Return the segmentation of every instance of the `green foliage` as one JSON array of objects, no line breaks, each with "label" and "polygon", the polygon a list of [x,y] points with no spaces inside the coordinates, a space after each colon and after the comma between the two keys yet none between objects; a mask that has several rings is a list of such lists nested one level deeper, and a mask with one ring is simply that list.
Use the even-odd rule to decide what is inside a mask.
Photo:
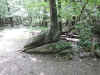
[{"label": "green foliage", "polygon": [[[91,51],[92,46],[93,44],[92,39],[94,35],[92,30],[93,30],[94,26],[95,27],[95,31],[99,32],[100,27],[99,25],[97,26],[92,23],[93,22],[93,18],[91,17],[95,17],[95,18],[99,17],[98,19],[100,19],[100,4],[100,0],[82,0],[79,2],[76,1],[78,0],[61,0],[61,9],[58,9],[58,14],[62,15],[61,16],[61,19],[65,20],[64,21],[68,20],[72,21],[72,17],[74,16],[76,17],[80,17],[80,20],[76,22],[75,28],[77,32],[75,32],[79,34],[80,43],[79,41],[78,45],[81,49],[82,48],[87,51]],[[43,21],[45,16],[49,17],[50,15],[50,11],[49,4],[48,0],[46,3],[44,0],[22,0],[24,1],[24,5],[23,3],[25,9],[27,10],[28,16],[31,16],[32,18],[32,23],[38,23]],[[54,43],[56,44],[52,44],[48,47],[51,49],[57,50],[59,51],[65,49],[69,47],[71,47],[71,43],[60,41],[61,42]],[[4,9],[2,9],[0,10],[0,14],[1,16],[5,16],[9,15],[8,11],[7,0],[0,0],[0,7]],[[38,29],[43,31],[49,29],[46,27],[42,27],[36,26],[38,27],[32,27],[29,29],[33,30]],[[94,43],[95,49],[98,51],[99,50],[99,46],[98,42],[96,42]],[[85,4],[86,3],[87,3],[84,9],[84,11],[83,8]],[[18,1],[19,3],[20,5],[20,1]],[[14,11],[11,13],[15,13]],[[16,1],[15,5],[17,3]],[[83,14],[82,11],[82,9],[83,10]],[[99,5],[99,8],[96,7],[98,7]],[[10,7],[13,8],[15,7]],[[46,19],[48,19],[47,17]]]},{"label": "green foliage", "polygon": [[72,47],[72,44],[68,42],[60,41],[57,42],[49,45],[48,48],[54,50],[59,51],[63,51],[64,50]]},{"label": "green foliage", "polygon": [[48,3],[46,2],[36,2],[34,3],[34,2],[26,6],[29,8],[33,8],[34,6],[34,8],[39,7],[47,7],[48,5]]},{"label": "green foliage", "polygon": [[1,7],[0,11],[0,15],[3,17],[7,16],[8,14],[8,9],[7,0],[0,0],[0,7]]},{"label": "green foliage", "polygon": [[92,26],[88,24],[89,25],[86,24],[82,24],[82,23],[75,26],[78,28],[79,32],[80,41],[78,45],[83,48],[87,50],[91,50],[92,43],[91,39],[92,41],[92,36],[93,36],[91,28],[92,28]]},{"label": "green foliage", "polygon": [[36,1],[32,1],[28,0],[30,1],[25,0],[24,3],[26,10],[27,8],[29,13],[30,12],[34,13],[34,16],[36,12],[41,13],[39,12],[43,11],[44,6],[46,11],[47,10],[49,13],[49,6],[48,2],[40,1],[34,2]]},{"label": "green foliage", "polygon": [[60,59],[68,59],[68,60],[72,59],[72,57],[74,53],[74,51],[72,49],[72,43],[70,42],[63,41],[59,41],[55,43],[49,45],[48,48],[50,50],[52,50],[56,52],[56,55],[55,56]]},{"label": "green foliage", "polygon": [[[93,34],[93,30],[95,25],[94,25],[92,21],[93,21],[93,18],[90,17],[95,16],[95,18],[98,17],[98,16],[100,12],[94,7],[94,10],[92,10],[93,8],[87,5],[86,9],[83,14],[82,13],[81,19],[76,25],[76,29],[77,29],[79,33],[80,41],[78,44],[80,48],[82,48],[86,51],[92,51],[93,46],[94,46],[95,50],[99,48],[98,45],[98,43],[91,41],[93,40],[93,36],[96,34]],[[94,43],[94,44],[93,45],[93,43]]]},{"label": "green foliage", "polygon": [[[78,33],[80,38],[80,42],[78,44],[80,48],[83,48],[88,51],[91,51],[92,43],[92,39],[94,35],[92,31],[93,27],[94,27],[93,24],[89,23],[93,21],[91,17],[93,16],[97,17],[100,16],[100,12],[97,8],[98,5],[99,7],[100,3],[100,0],[88,0],[88,3],[87,0],[83,0],[79,2],[70,0],[61,0],[61,8],[59,11],[58,9],[58,13],[62,16],[60,17],[64,20],[69,20],[71,21],[73,16],[77,16],[81,18],[80,19],[76,24],[75,26],[77,33]],[[28,9],[28,11],[31,16],[35,15],[40,16],[42,15],[43,17],[45,14],[46,13],[41,14],[40,12],[42,11],[43,13],[44,9],[41,8],[45,8],[45,9],[47,12],[48,14],[50,10],[49,8],[49,4],[48,2],[40,1],[42,2],[36,1],[38,2],[30,1],[31,0],[28,1],[26,0],[25,4],[27,9]],[[69,45],[66,44],[61,42],[59,43],[58,43],[50,45],[50,49],[56,49],[58,50],[63,49],[67,46]],[[97,45],[99,44],[95,43],[96,48],[99,46]],[[83,8],[85,4],[86,4],[86,5],[84,9],[84,11]],[[45,30],[45,28],[38,28],[41,29]],[[35,22],[38,21],[34,19]],[[83,11],[83,13],[81,12]]]},{"label": "green foliage", "polygon": [[36,25],[40,23],[42,24],[43,22],[43,20],[44,22],[46,17],[46,22],[48,20],[49,16],[50,9],[49,8],[49,4],[47,0],[47,2],[43,0],[35,0],[37,1],[33,0],[24,0],[24,4],[26,11],[27,9],[28,15],[29,16],[33,17],[32,18],[31,26],[33,23],[35,25],[36,23]]},{"label": "green foliage", "polygon": [[[69,4],[67,4],[67,6],[66,5],[64,5],[64,8],[62,8],[62,14],[61,14],[63,18],[65,18],[65,19],[70,19],[71,20],[72,16],[74,15],[74,16],[78,16],[80,14],[81,8],[82,6],[81,6],[81,3],[69,3]],[[65,3],[66,4],[66,3]]]}]

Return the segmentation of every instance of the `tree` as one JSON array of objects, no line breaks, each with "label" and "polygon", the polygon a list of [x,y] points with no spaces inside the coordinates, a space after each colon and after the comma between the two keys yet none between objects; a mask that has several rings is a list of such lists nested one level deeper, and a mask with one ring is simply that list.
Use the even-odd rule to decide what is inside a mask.
[{"label": "tree", "polygon": [[61,0],[58,0],[58,16],[59,22],[58,22],[60,26],[60,30],[62,33],[62,26],[61,15]]},{"label": "tree", "polygon": [[4,9],[0,9],[0,16],[3,17],[7,16],[9,11],[8,4],[7,0],[0,0],[0,7]]},{"label": "tree", "polygon": [[33,40],[33,42],[28,45],[26,45],[24,51],[26,51],[30,49],[35,48],[42,45],[49,43],[54,42],[59,40],[60,30],[60,26],[58,25],[57,14],[56,1],[57,0],[49,0],[50,8],[50,13],[51,25],[49,27],[48,31],[40,34],[40,35],[37,36],[35,40]]},{"label": "tree", "polygon": [[[46,11],[46,7],[44,5],[44,7],[43,14],[44,12],[43,19],[43,23],[41,23],[45,26],[47,26],[47,24],[48,24],[46,20],[47,20],[48,16],[45,14],[49,13]],[[44,0],[44,2],[47,2],[47,0]]]}]

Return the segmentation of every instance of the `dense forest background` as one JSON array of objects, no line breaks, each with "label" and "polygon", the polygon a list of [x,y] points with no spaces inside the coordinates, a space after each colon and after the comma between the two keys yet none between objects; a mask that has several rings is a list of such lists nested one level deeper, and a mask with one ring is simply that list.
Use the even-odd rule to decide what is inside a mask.
[{"label": "dense forest background", "polygon": [[[26,45],[24,51],[33,53],[34,52],[34,48],[42,46],[43,48],[43,45],[48,45],[48,51],[42,51],[45,53],[54,53],[62,55],[74,55],[74,54],[76,50],[76,53],[84,52],[89,53],[89,55],[100,57],[100,39],[99,41],[100,35],[100,0],[0,0],[0,8],[1,6],[0,13],[0,27],[10,26],[11,27],[17,26],[21,25],[26,26],[30,28],[30,30],[39,29],[42,31],[36,38],[37,39],[33,40],[31,44]],[[71,50],[71,48],[75,48],[73,49],[75,50]],[[76,46],[77,44],[77,48],[75,51]],[[42,52],[40,49],[39,52]],[[65,50],[68,49],[70,50]],[[74,43],[74,47],[73,46]]]}]

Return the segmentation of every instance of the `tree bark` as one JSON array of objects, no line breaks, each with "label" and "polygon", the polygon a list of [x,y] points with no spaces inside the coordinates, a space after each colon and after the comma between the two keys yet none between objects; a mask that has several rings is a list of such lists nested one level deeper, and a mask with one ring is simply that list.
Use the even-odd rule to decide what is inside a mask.
[{"label": "tree bark", "polygon": [[60,32],[62,32],[62,27],[61,14],[61,0],[58,0],[58,20],[59,18],[58,22],[60,26]]}]

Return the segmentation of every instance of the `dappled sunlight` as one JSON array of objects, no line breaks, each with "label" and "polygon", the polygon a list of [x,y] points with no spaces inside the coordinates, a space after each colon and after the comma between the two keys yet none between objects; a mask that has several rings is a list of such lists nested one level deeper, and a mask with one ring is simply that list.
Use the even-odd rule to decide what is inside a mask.
[{"label": "dappled sunlight", "polygon": [[41,64],[42,60],[35,57],[30,57],[31,61],[35,63],[40,62]]},{"label": "dappled sunlight", "polygon": [[45,75],[44,72],[41,72],[40,75]]},{"label": "dappled sunlight", "polygon": [[4,75],[4,74],[7,70],[7,68],[6,68],[2,70],[0,74],[0,75]]},{"label": "dappled sunlight", "polygon": [[4,37],[3,38],[4,40],[9,39],[7,40],[13,39],[11,40],[15,39],[13,40],[20,39],[29,39],[31,36],[31,34],[30,34],[28,29],[26,28],[21,28],[17,29],[7,29],[2,32],[2,33]]},{"label": "dappled sunlight", "polygon": [[5,58],[1,60],[0,59],[0,64],[2,64],[10,60],[10,58]]},{"label": "dappled sunlight", "polygon": [[24,45],[25,45],[30,41],[31,43],[31,39],[39,34],[41,31],[35,30],[31,31],[30,29],[24,27],[22,28],[18,28],[8,29],[4,29],[4,30],[0,32],[0,37],[1,35],[0,40],[0,55],[4,54],[8,52],[12,52],[23,49]]},{"label": "dappled sunlight", "polygon": [[0,0],[0,8],[1,6],[0,13],[0,75],[100,75],[100,59],[97,58],[100,58],[100,39],[99,41],[100,35],[100,0]]},{"label": "dappled sunlight", "polygon": [[[8,0],[9,7],[10,7],[12,12],[11,15],[12,16],[21,16],[25,17],[29,15],[28,14],[26,10],[23,5],[23,2],[22,4],[18,4],[15,2],[20,2],[20,0]],[[13,12],[14,11],[16,12]]]}]

